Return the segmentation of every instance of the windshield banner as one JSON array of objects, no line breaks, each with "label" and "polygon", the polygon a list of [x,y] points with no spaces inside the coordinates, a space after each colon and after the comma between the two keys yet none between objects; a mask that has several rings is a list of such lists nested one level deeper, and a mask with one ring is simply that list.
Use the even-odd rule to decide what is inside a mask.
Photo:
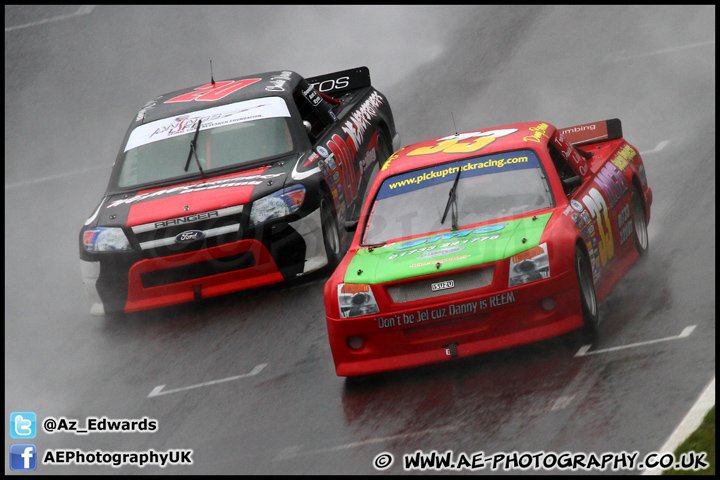
[{"label": "windshield banner", "polygon": [[198,121],[202,121],[200,131],[259,119],[281,117],[291,117],[288,108],[284,100],[279,97],[265,97],[206,109],[178,116],[159,120],[137,127],[131,134],[125,147],[125,152],[143,145],[185,134],[194,134],[197,128]]},{"label": "windshield banner", "polygon": [[405,173],[391,177],[385,180],[377,195],[378,200],[402,194],[446,182],[454,181],[459,169],[463,172],[460,177],[473,176],[539,167],[540,165],[538,158],[532,150],[518,150],[515,151],[489,155],[447,163]]}]

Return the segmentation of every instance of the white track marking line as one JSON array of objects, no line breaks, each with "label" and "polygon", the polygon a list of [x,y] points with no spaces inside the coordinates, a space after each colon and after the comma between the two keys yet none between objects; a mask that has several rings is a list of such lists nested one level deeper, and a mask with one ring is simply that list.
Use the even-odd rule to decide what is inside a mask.
[{"label": "white track marking line", "polygon": [[349,449],[382,442],[419,436],[437,432],[451,431],[456,430],[463,425],[460,424],[443,427],[435,428],[412,433],[400,434],[385,437],[377,438],[330,447],[304,452],[300,452],[302,445],[291,446],[284,449],[276,455],[275,460],[287,460],[295,457],[313,455],[324,453],[328,453],[346,449]]},{"label": "white track marking line", "polygon": [[[708,411],[715,405],[715,377],[713,377],[696,402],[670,436],[666,442],[659,450],[660,453],[674,452],[683,441],[699,427]],[[641,475],[659,475],[664,471],[660,468],[646,469]]]},{"label": "white track marking line", "polygon": [[591,345],[586,345],[580,348],[574,357],[578,357],[626,349],[668,341],[688,337],[693,332],[696,327],[695,325],[684,328],[680,335],[635,343],[621,346],[597,350],[591,352],[587,351],[591,348]]},{"label": "white track marking line", "polygon": [[156,386],[148,396],[148,398],[174,393],[221,383],[257,375],[261,371],[267,366],[267,362],[254,367],[252,371],[248,373],[226,378],[202,383],[170,390],[163,391],[164,385]]},{"label": "white track marking line", "polygon": [[575,395],[571,395],[567,396],[563,396],[559,397],[554,401],[552,406],[550,410],[552,411],[556,411],[564,409],[570,404],[575,397]]},{"label": "white track marking line", "polygon": [[628,56],[624,56],[625,50],[610,53],[606,56],[605,61],[611,63],[615,63],[633,59],[678,52],[683,50],[716,44],[714,39],[706,41],[658,50],[656,51],[633,55]]},{"label": "white track marking line", "polygon": [[659,152],[667,146],[670,142],[669,140],[663,140],[665,141],[661,141],[653,150],[644,151],[639,153],[642,155],[650,154]]},{"label": "white track marking line", "polygon": [[68,14],[61,15],[38,21],[10,27],[5,27],[5,33],[12,31],[45,24],[48,23],[59,21],[79,16],[82,16],[91,13],[94,9],[96,5],[81,5],[75,12]]}]

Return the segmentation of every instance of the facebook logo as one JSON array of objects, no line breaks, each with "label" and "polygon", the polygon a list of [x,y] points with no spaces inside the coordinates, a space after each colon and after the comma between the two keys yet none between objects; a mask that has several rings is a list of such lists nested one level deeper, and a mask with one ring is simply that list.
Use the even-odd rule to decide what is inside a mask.
[{"label": "facebook logo", "polygon": [[31,439],[36,437],[36,423],[37,421],[35,412],[12,412],[10,416],[10,437],[17,439]]},{"label": "facebook logo", "polygon": [[12,444],[10,447],[10,470],[35,470],[37,465],[37,450],[35,444]]}]

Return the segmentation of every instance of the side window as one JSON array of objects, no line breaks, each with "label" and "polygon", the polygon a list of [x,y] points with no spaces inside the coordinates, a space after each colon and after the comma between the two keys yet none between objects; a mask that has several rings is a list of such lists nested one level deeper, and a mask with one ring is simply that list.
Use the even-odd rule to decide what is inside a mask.
[{"label": "side window", "polygon": [[574,188],[568,186],[564,181],[577,175],[570,166],[567,160],[557,148],[550,142],[548,142],[548,150],[556,170],[563,184],[566,195],[570,194]]},{"label": "side window", "polygon": [[293,92],[293,97],[302,119],[310,123],[311,127],[308,135],[313,145],[325,129],[325,128],[335,122],[337,118],[332,110],[332,107],[326,103],[307,81],[303,80]]},{"label": "side window", "polygon": [[324,129],[326,127],[315,111],[312,105],[297,91],[292,94],[302,119],[309,122],[311,126],[311,130],[308,134],[313,145]]}]

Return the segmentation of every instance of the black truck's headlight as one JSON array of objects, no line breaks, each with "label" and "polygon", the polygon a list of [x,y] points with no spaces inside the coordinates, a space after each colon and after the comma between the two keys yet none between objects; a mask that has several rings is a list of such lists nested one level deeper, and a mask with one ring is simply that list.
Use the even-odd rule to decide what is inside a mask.
[{"label": "black truck's headlight", "polygon": [[84,231],[82,237],[83,245],[84,249],[88,252],[124,251],[133,250],[126,236],[121,228],[111,227],[99,227]]},{"label": "black truck's headlight", "polygon": [[271,219],[281,218],[297,211],[304,201],[306,190],[302,185],[295,185],[257,200],[253,203],[250,214],[250,221],[251,225],[256,225]]}]

